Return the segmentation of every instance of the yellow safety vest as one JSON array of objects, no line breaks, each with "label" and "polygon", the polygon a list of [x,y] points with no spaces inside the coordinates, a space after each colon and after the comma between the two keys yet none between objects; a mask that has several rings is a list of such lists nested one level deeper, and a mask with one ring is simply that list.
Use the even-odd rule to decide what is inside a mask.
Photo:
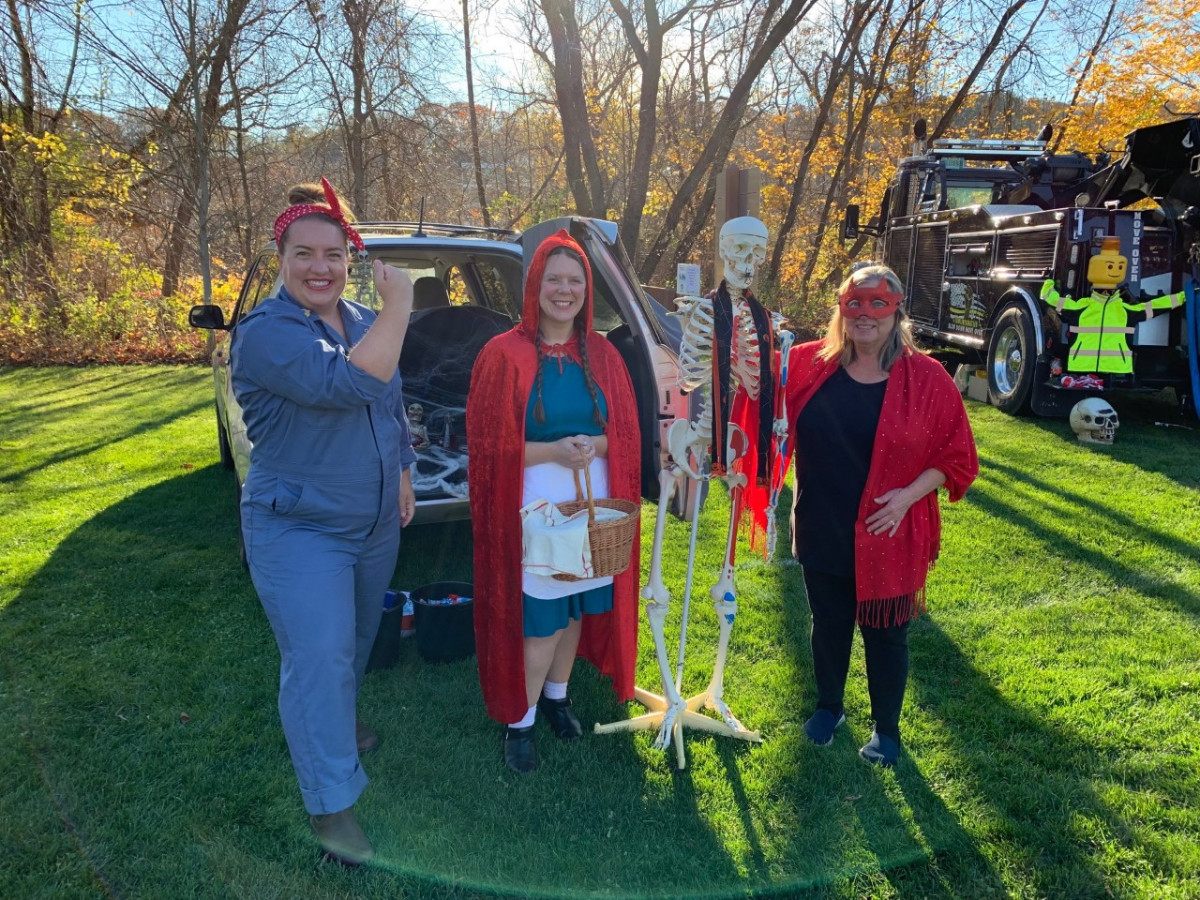
[{"label": "yellow safety vest", "polygon": [[1067,371],[1074,372],[1129,374],[1133,368],[1132,354],[1126,338],[1136,330],[1128,324],[1128,313],[1144,313],[1147,319],[1153,316],[1154,310],[1176,308],[1185,301],[1185,293],[1181,292],[1138,303],[1126,303],[1118,292],[1107,294],[1095,292],[1089,296],[1076,299],[1059,295],[1055,289],[1053,280],[1048,279],[1043,283],[1040,298],[1058,310],[1081,310],[1078,324],[1069,326],[1069,332],[1073,335],[1068,356]]}]

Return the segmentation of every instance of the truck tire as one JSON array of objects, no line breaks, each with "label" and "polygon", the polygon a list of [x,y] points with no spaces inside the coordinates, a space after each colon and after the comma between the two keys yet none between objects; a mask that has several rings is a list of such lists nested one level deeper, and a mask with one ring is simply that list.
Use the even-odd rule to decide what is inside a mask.
[{"label": "truck tire", "polygon": [[1035,330],[1028,310],[1020,304],[1011,304],[1002,311],[991,334],[987,354],[988,397],[990,404],[1008,414],[1017,416],[1030,414],[1037,355]]}]

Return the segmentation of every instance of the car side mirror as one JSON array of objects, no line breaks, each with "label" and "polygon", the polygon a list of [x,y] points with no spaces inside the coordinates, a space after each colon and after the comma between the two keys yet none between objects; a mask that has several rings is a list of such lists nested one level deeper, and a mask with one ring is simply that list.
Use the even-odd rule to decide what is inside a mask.
[{"label": "car side mirror", "polygon": [[858,238],[860,230],[859,219],[859,206],[856,204],[847,204],[845,211],[842,229],[842,240],[854,240]]},{"label": "car side mirror", "polygon": [[188,319],[190,327],[207,329],[224,330],[228,327],[224,319],[223,308],[214,304],[200,304],[192,307],[188,315]]}]

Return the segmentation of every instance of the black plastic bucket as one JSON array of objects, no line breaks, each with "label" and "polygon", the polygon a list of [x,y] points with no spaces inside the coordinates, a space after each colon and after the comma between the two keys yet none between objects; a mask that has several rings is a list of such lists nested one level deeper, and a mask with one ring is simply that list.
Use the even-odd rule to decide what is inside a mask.
[{"label": "black plastic bucket", "polygon": [[451,662],[467,658],[475,653],[475,638],[473,620],[474,600],[445,604],[436,602],[451,596],[473,598],[473,584],[462,582],[440,582],[421,586],[410,592],[414,607],[417,647],[422,658],[429,662]]},{"label": "black plastic bucket", "polygon": [[398,661],[402,629],[404,595],[396,591],[388,591],[385,596],[383,613],[378,631],[367,663],[366,672],[373,672],[394,667]]}]

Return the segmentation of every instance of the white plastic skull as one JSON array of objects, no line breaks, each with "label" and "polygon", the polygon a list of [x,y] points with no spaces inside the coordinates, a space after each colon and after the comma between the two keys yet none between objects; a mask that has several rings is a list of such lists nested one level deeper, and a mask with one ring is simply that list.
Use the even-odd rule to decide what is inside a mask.
[{"label": "white plastic skull", "polygon": [[748,289],[753,282],[758,266],[765,260],[768,234],[765,224],[756,218],[747,215],[728,220],[720,229],[719,252],[724,265],[724,279],[731,290],[738,291]]},{"label": "white plastic skull", "polygon": [[1070,424],[1078,439],[1082,442],[1104,444],[1112,444],[1119,424],[1118,414],[1110,404],[1102,399],[1093,397],[1082,400],[1073,407],[1070,414]]}]

